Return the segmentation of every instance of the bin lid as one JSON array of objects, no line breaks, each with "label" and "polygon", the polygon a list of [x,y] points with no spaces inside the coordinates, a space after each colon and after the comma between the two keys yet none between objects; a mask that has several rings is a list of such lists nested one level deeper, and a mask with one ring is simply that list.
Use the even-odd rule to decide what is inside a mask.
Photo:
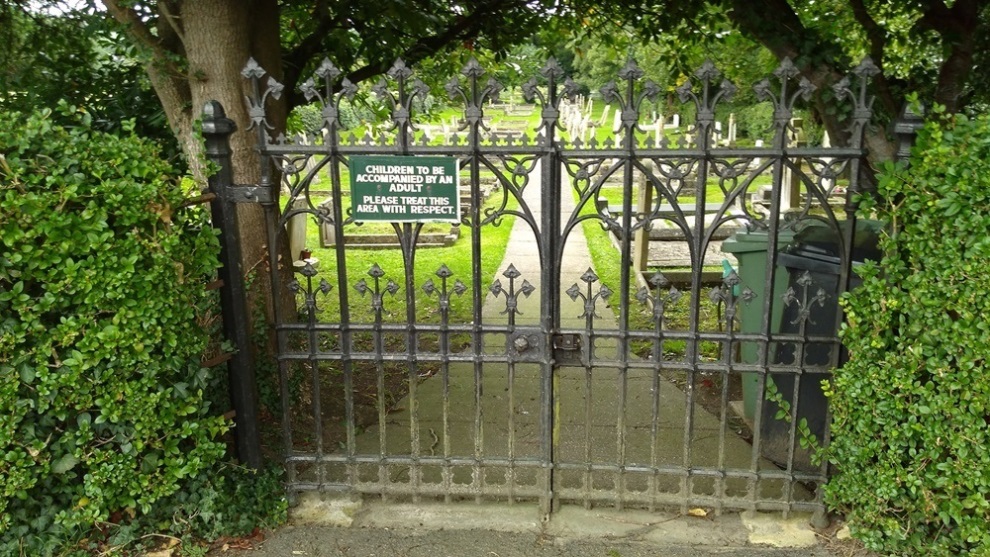
[{"label": "bin lid", "polygon": [[[721,251],[727,253],[767,252],[769,239],[767,231],[759,230],[761,231],[740,231],[735,233],[721,243]],[[794,233],[788,230],[782,230],[778,232],[777,241],[778,249],[791,243],[794,238]]]},{"label": "bin lid", "polygon": [[[841,256],[841,236],[849,226],[849,221],[840,221],[838,230],[826,224],[816,221],[796,234],[793,246],[788,252],[822,260],[838,260]],[[852,257],[854,262],[861,262],[867,259],[880,260],[883,254],[878,246],[883,223],[873,220],[857,220],[853,238]]]}]

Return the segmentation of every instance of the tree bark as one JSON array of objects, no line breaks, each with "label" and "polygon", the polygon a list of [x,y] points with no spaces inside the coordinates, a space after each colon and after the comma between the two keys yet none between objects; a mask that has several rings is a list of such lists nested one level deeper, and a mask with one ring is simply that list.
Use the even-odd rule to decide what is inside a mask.
[{"label": "tree bark", "polygon": [[[224,106],[227,116],[235,122],[237,130],[230,139],[235,184],[258,184],[261,173],[261,160],[256,148],[256,135],[249,129],[250,121],[245,100],[248,85],[240,72],[252,55],[277,80],[282,76],[277,0],[174,0],[166,6],[158,5],[160,16],[150,22],[140,18],[123,0],[103,0],[110,14],[125,26],[133,39],[150,53],[147,71],[170,125],[181,144],[192,174],[202,187],[206,187],[206,168],[202,140],[194,130],[206,101],[217,100]],[[268,271],[268,231],[263,207],[257,204],[238,204],[237,211],[243,271],[253,275],[252,286],[248,293],[251,307],[263,308],[268,322],[272,321],[270,277]],[[284,98],[268,107],[268,121],[283,130],[287,112]],[[295,306],[290,294],[285,293],[286,308]]]}]

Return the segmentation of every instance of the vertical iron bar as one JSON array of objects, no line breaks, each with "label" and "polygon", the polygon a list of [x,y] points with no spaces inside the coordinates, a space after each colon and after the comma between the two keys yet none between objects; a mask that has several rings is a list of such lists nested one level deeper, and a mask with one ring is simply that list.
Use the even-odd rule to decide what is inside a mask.
[{"label": "vertical iron bar", "polygon": [[[651,402],[650,461],[651,473],[649,481],[649,487],[650,499],[649,508],[651,512],[655,511],[659,492],[658,479],[659,452],[658,447],[660,416],[660,393],[663,365],[663,314],[662,297],[667,295],[661,291],[663,282],[658,279],[656,283],[656,296],[654,300],[653,312],[655,337],[653,341],[652,358],[655,367],[651,379]],[[651,182],[646,180],[646,187],[652,187]]]},{"label": "vertical iron bar", "polygon": [[472,273],[474,305],[474,317],[472,329],[474,354],[473,365],[475,386],[474,391],[475,414],[474,419],[474,460],[472,474],[472,488],[475,492],[475,501],[481,504],[484,481],[484,472],[482,465],[484,451],[483,394],[484,366],[483,304],[482,269],[481,253],[482,247],[481,235],[482,229],[480,178],[480,128],[482,123],[481,104],[478,84],[479,72],[469,72],[470,93],[467,100],[466,113],[469,126],[468,131],[468,145],[470,152],[469,166],[470,180],[472,239]]},{"label": "vertical iron bar", "polygon": [[[448,279],[453,275],[446,265],[442,265],[434,274],[440,279],[440,287],[438,291],[431,280],[423,285],[423,291],[429,295],[438,292],[440,320],[438,342],[438,348],[440,357],[442,398],[441,403],[442,424],[441,429],[444,461],[441,470],[441,481],[444,488],[444,500],[448,503],[452,501],[451,492],[452,483],[450,457],[449,396],[450,363],[449,316],[451,293],[462,295],[466,288],[460,280],[456,280],[452,288],[449,288]],[[429,448],[430,456],[435,456],[437,448],[441,441],[441,437],[430,427],[432,442]]]},{"label": "vertical iron bar", "polygon": [[734,354],[733,348],[734,342],[734,329],[737,299],[731,285],[726,290],[726,309],[725,316],[726,336],[723,346],[724,367],[721,372],[722,388],[720,403],[719,441],[717,467],[720,473],[717,477],[715,490],[716,502],[715,512],[717,516],[721,515],[723,508],[723,501],[725,497],[725,474],[726,464],[725,459],[726,455],[725,444],[727,434],[729,381],[733,374]]},{"label": "vertical iron bar", "polygon": [[339,315],[341,362],[343,369],[346,430],[346,454],[348,458],[347,471],[349,485],[356,485],[359,477],[358,467],[354,461],[357,451],[357,437],[354,406],[354,365],[351,357],[353,348],[353,337],[350,310],[347,262],[343,222],[344,216],[342,205],[343,195],[342,179],[340,169],[340,164],[346,164],[338,150],[339,140],[336,126],[331,126],[328,142],[330,162],[333,221],[335,236],[334,252],[339,308]]},{"label": "vertical iron bar", "polygon": [[[374,308],[374,322],[372,330],[373,340],[373,348],[375,356],[376,384],[377,392],[376,403],[378,414],[379,452],[379,480],[381,488],[381,498],[384,503],[388,501],[391,479],[389,475],[389,468],[385,461],[388,455],[387,448],[387,409],[385,405],[386,394],[385,381],[383,326],[383,304],[380,298]],[[374,267],[380,272],[373,274],[374,285],[371,296],[384,297],[381,287],[381,271]]]},{"label": "vertical iron bar", "polygon": [[[508,438],[507,442],[508,466],[506,477],[508,496],[508,502],[511,504],[515,502],[515,485],[516,481],[515,468],[515,397],[514,388],[516,364],[511,357],[507,363],[507,379],[508,403],[507,407],[508,417]],[[511,340],[514,336],[516,327],[516,311],[509,311],[506,339],[507,353],[511,353],[509,347]],[[516,296],[514,278],[510,278],[508,300]]]},{"label": "vertical iron bar", "polygon": [[770,157],[774,158],[772,174],[770,208],[770,213],[768,217],[767,248],[762,322],[757,357],[760,368],[756,388],[752,449],[750,468],[753,475],[749,487],[749,492],[754,509],[758,503],[761,485],[760,474],[762,416],[771,356],[770,355],[772,332],[772,314],[775,301],[773,297],[777,257],[782,189],[790,186],[783,181],[785,160],[788,156],[787,128],[791,113],[784,103],[788,96],[788,77],[781,77],[781,91],[774,117],[776,127],[774,140]]},{"label": "vertical iron bar", "polygon": [[406,335],[408,371],[407,375],[410,418],[410,448],[412,459],[410,474],[410,480],[413,490],[413,502],[418,503],[420,499],[419,493],[421,468],[419,462],[421,456],[419,408],[417,395],[418,377],[416,317],[415,255],[418,234],[423,224],[412,225],[406,222],[403,226],[404,236],[407,240],[402,247],[405,270],[406,310]]},{"label": "vertical iron bar", "polygon": [[316,445],[317,481],[322,486],[325,482],[326,468],[323,463],[324,451],[323,426],[320,363],[317,357],[318,340],[316,330],[317,315],[316,315],[315,294],[313,290],[313,277],[307,274],[305,278],[307,283],[305,291],[307,315],[307,328],[309,347],[308,363],[312,378],[312,386],[313,390],[312,399]]},{"label": "vertical iron bar", "polygon": [[[422,223],[403,223],[400,236],[400,243],[403,257],[406,298],[406,337],[408,364],[408,394],[410,417],[410,450],[412,458],[409,476],[413,491],[413,502],[417,504],[420,500],[421,467],[419,461],[421,454],[419,409],[417,396],[418,376],[417,348],[415,264],[416,248],[418,236],[423,227]],[[401,112],[404,108],[406,116],[398,119],[396,143],[401,155],[409,155],[409,141],[411,133],[411,123],[408,116],[411,110],[411,101],[406,86],[407,74],[403,72],[395,72],[398,85],[398,100],[397,107]]]},{"label": "vertical iron bar", "polygon": [[[785,470],[792,475],[795,471],[794,461],[796,450],[796,442],[797,426],[800,402],[800,385],[805,369],[805,363],[808,341],[808,333],[807,329],[808,319],[802,319],[799,324],[798,331],[801,340],[796,344],[792,391],[790,396],[791,406],[789,414],[787,460]],[[783,514],[784,518],[788,517],[793,497],[794,481],[789,481],[785,486],[784,495],[788,505]],[[803,287],[801,295],[801,307],[807,310],[812,302],[809,298],[810,285]]]},{"label": "vertical iron bar", "polygon": [[687,372],[683,459],[682,464],[684,471],[682,511],[686,511],[688,502],[693,495],[693,479],[691,472],[693,457],[693,436],[695,401],[694,394],[697,365],[700,359],[700,312],[702,301],[702,275],[704,271],[705,229],[705,211],[708,175],[711,158],[711,140],[714,116],[710,101],[712,93],[710,79],[702,79],[702,97],[697,107],[696,144],[700,155],[695,183],[694,228],[692,232],[692,277],[689,316],[690,337],[688,343],[688,356],[693,364]]},{"label": "vertical iron bar", "polygon": [[257,389],[254,364],[248,329],[250,318],[246,297],[246,289],[243,276],[236,209],[228,189],[233,186],[233,173],[229,137],[236,129],[234,122],[227,118],[221,103],[209,100],[203,108],[202,130],[205,140],[207,158],[219,168],[209,179],[209,188],[217,196],[211,203],[213,225],[220,230],[221,251],[219,275],[224,284],[220,291],[224,336],[234,344],[236,350],[228,364],[230,398],[236,414],[235,437],[239,461],[252,468],[259,468],[262,463],[258,422]]},{"label": "vertical iron bar", "polygon": [[[585,435],[584,444],[585,450],[584,455],[586,468],[583,481],[583,491],[582,495],[585,508],[590,510],[593,504],[592,495],[594,491],[593,454],[592,449],[593,429],[595,422],[594,418],[593,359],[593,346],[589,351],[590,358],[585,367]],[[593,289],[595,282],[588,280],[585,301],[586,302],[585,329],[592,345],[595,339],[594,322],[594,306],[595,296]]]},{"label": "vertical iron bar", "polygon": [[548,62],[544,74],[548,81],[547,95],[542,113],[543,153],[541,162],[541,219],[539,236],[541,240],[541,312],[545,319],[541,320],[541,331],[547,341],[548,350],[541,363],[541,420],[545,490],[540,501],[542,517],[546,520],[559,504],[557,484],[556,463],[558,459],[560,412],[558,395],[560,378],[553,351],[553,341],[561,326],[560,299],[561,293],[561,273],[564,246],[561,237],[561,196],[571,194],[563,188],[562,181],[560,147],[557,143],[556,136],[559,114],[558,109],[559,102],[558,89],[559,68]]},{"label": "vertical iron bar", "polygon": [[[615,480],[616,510],[623,510],[625,485],[626,443],[626,427],[625,418],[627,403],[629,359],[629,310],[632,258],[632,215],[636,141],[635,132],[638,120],[638,113],[634,95],[634,85],[641,72],[631,71],[626,74],[626,89],[622,117],[623,137],[621,141],[624,148],[623,159],[623,194],[620,239],[620,272],[617,353],[618,358],[617,381],[618,400],[616,422],[616,452],[618,467]],[[631,59],[627,68],[633,65]]]}]

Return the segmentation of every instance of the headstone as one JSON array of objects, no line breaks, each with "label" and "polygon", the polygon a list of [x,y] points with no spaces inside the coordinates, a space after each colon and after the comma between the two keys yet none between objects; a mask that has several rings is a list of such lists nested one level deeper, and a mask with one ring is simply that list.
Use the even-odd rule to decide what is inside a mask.
[{"label": "headstone", "polygon": [[[638,273],[642,273],[646,271],[649,254],[649,226],[641,226],[634,232],[634,241],[632,259],[633,270]],[[653,188],[649,181],[647,173],[640,172],[636,176],[637,194],[635,213],[639,220],[649,214],[652,204]],[[652,161],[647,161],[644,166],[651,174],[654,169]]]},{"label": "headstone", "polygon": [[603,110],[602,116],[598,124],[599,127],[603,127],[605,124],[607,120],[610,110],[610,105],[606,104]]},{"label": "headstone", "polygon": [[[781,211],[798,208],[801,202],[801,185],[800,176],[792,171],[786,164],[783,170],[781,189]],[[803,137],[803,120],[800,118],[791,118],[791,124],[787,147],[796,147],[801,144]]]},{"label": "headstone", "polygon": [[[320,239],[321,247],[326,248],[333,247],[336,242],[336,234],[334,225],[328,220],[319,220]],[[318,210],[332,216],[333,212],[333,197],[327,199],[318,206]]]},{"label": "headstone", "polygon": [[[287,226],[290,254],[293,261],[300,259],[300,255],[306,248],[306,229],[309,213],[300,213],[290,218]],[[303,209],[307,207],[308,203],[305,198],[296,198],[291,205],[292,209]]]},{"label": "headstone", "polygon": [[[828,178],[822,178],[822,187],[827,192],[833,188],[834,184],[834,179]],[[831,143],[830,138],[827,131],[823,133],[822,144],[822,148],[831,148]],[[833,157],[823,157],[824,168],[828,168],[833,160]]]},{"label": "headstone", "polygon": [[618,133],[622,128],[622,113],[617,108],[614,113],[613,124],[612,129],[613,133]]},{"label": "headstone", "polygon": [[735,144],[736,140],[737,130],[737,125],[736,118],[734,113],[730,113],[729,117],[728,134],[728,142],[730,146]]},{"label": "headstone", "polygon": [[[752,168],[756,168],[760,166],[762,162],[761,157],[755,157],[751,165]],[[755,139],[755,148],[762,148],[764,145],[764,141],[761,139]]]}]

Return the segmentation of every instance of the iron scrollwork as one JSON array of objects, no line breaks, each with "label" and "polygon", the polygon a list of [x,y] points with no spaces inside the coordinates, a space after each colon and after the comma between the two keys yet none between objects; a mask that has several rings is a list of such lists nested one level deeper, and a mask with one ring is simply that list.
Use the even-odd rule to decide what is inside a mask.
[{"label": "iron scrollwork", "polygon": [[727,331],[733,331],[736,323],[739,304],[739,299],[748,304],[757,297],[757,294],[747,286],[743,284],[741,279],[735,271],[731,271],[724,277],[721,285],[712,289],[709,295],[712,302],[724,304],[725,309],[724,318],[724,322]]},{"label": "iron scrollwork", "polygon": [[496,279],[489,288],[490,291],[496,298],[503,294],[506,299],[506,309],[500,313],[503,315],[509,314],[510,323],[514,323],[514,319],[516,315],[522,315],[522,313],[518,308],[518,303],[520,295],[527,298],[537,289],[530,283],[525,278],[520,286],[516,288],[516,280],[522,275],[511,263],[506,270],[501,274],[510,280],[508,289],[504,288],[500,280]]},{"label": "iron scrollwork", "polygon": [[389,278],[384,287],[381,285],[385,273],[376,262],[369,270],[367,274],[372,278],[373,283],[370,287],[365,279],[361,279],[353,286],[361,295],[370,294],[372,307],[375,314],[376,322],[380,322],[382,318],[384,307],[384,294],[387,293],[393,296],[398,292],[400,288],[398,284]]},{"label": "iron scrollwork", "polygon": [[332,290],[332,286],[325,278],[321,278],[318,284],[315,288],[313,282],[318,273],[317,269],[307,260],[302,268],[297,271],[305,278],[306,283],[305,287],[300,283],[298,279],[292,279],[286,286],[291,293],[296,294],[302,293],[304,297],[304,302],[308,318],[313,322],[316,320],[316,313],[318,309],[316,296],[317,292],[327,295]]},{"label": "iron scrollwork", "polygon": [[443,317],[445,322],[449,312],[451,296],[453,294],[460,296],[464,294],[468,289],[466,285],[457,278],[452,287],[448,289],[448,279],[453,276],[452,271],[444,264],[437,270],[435,274],[440,280],[440,285],[438,288],[432,279],[428,279],[422,286],[423,291],[429,296],[437,295],[440,312]]},{"label": "iron scrollwork", "polygon": [[593,286],[595,282],[598,282],[599,278],[591,267],[581,276],[581,280],[587,285],[584,290],[576,283],[571,286],[566,292],[572,301],[577,301],[578,297],[582,299],[584,303],[583,313],[577,317],[587,319],[587,326],[589,330],[593,327],[593,318],[601,319],[602,317],[596,313],[597,300],[602,299],[606,304],[613,292],[607,285],[601,284],[597,293],[593,292]]}]

